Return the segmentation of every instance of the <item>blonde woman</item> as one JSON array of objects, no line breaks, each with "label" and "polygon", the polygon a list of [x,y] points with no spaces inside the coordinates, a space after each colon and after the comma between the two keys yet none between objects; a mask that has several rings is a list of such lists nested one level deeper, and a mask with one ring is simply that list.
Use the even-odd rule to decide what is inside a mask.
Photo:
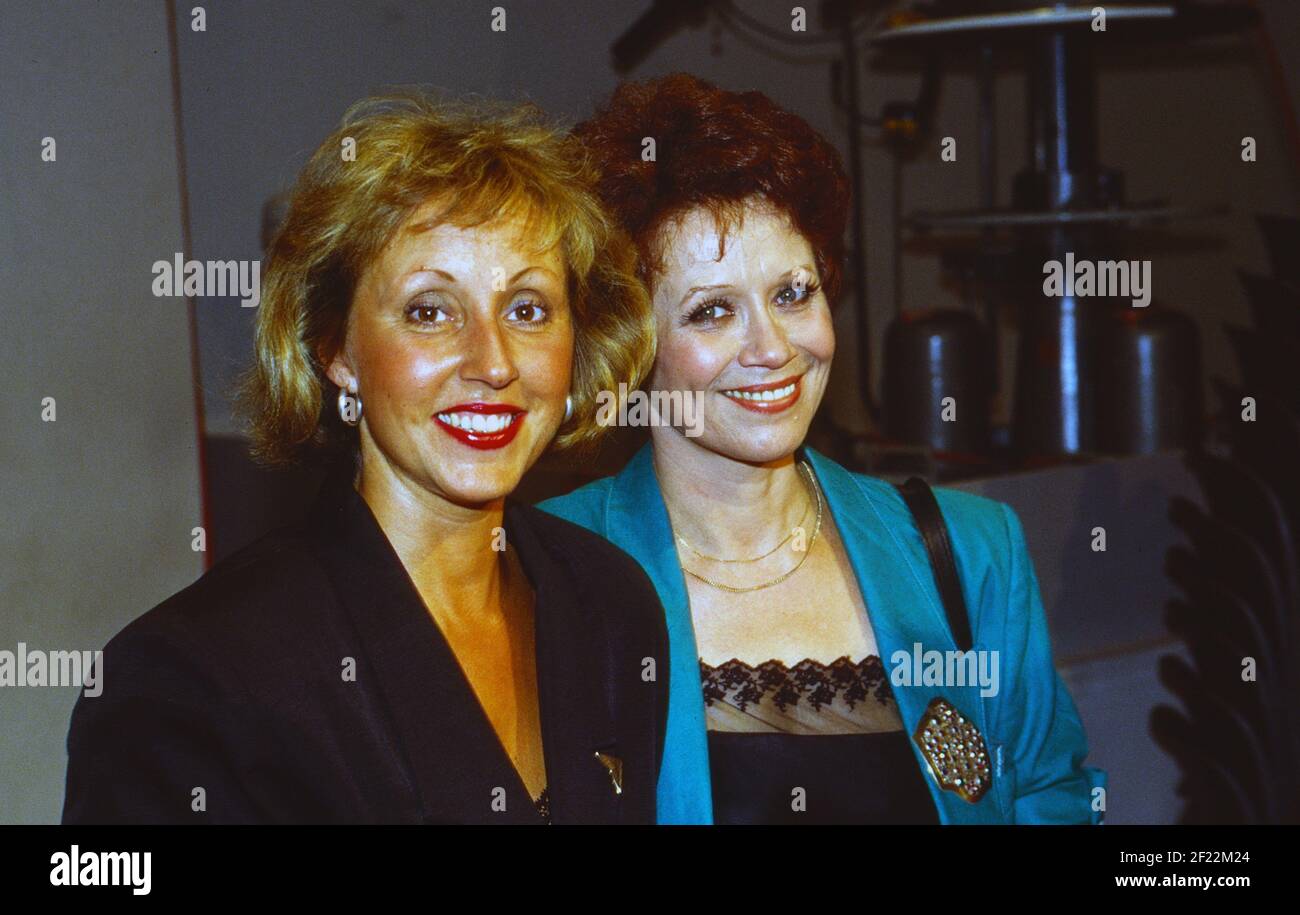
[{"label": "blonde woman", "polygon": [[257,331],[256,360],[244,392],[257,452],[273,462],[323,457],[336,467],[308,518],[253,543],[124,629],[105,649],[102,697],[80,699],[72,718],[64,822],[453,822],[457,823],[652,822],[666,708],[666,633],[654,588],[631,558],[585,530],[507,498],[550,444],[574,445],[595,437],[595,394],[646,370],[652,332],[648,300],[633,276],[634,250],[597,204],[592,170],[581,151],[528,108],[452,106],[406,91],[358,103],[316,151],[299,177],[285,223],[271,246]]}]

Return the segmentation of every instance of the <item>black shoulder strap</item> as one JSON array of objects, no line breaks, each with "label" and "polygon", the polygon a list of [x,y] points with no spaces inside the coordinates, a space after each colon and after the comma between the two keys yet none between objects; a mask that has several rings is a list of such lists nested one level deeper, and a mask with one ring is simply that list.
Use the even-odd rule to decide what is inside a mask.
[{"label": "black shoulder strap", "polygon": [[960,581],[942,513],[930,486],[921,477],[911,477],[904,483],[896,485],[914,517],[920,530],[956,646],[959,650],[968,651],[972,646],[969,616],[962,592]]}]

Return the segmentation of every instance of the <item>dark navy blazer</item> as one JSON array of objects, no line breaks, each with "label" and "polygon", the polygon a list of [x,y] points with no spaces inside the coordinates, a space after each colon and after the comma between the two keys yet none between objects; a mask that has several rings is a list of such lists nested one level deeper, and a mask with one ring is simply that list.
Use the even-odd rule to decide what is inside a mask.
[{"label": "dark navy blazer", "polygon": [[[64,823],[404,822],[541,823],[541,818],[447,643],[369,508],[344,475],[329,479],[306,522],[268,535],[214,567],[198,581],[130,624],[109,643],[102,658],[103,695],[78,699],[69,735]],[[601,537],[539,510],[507,500],[504,523],[508,548],[515,549],[536,592],[536,643],[540,714],[552,818],[555,823],[650,823],[655,821],[655,788],[666,720],[668,659],[664,615],[653,586],[636,563]],[[622,793],[612,783],[611,757],[622,762]]]}]

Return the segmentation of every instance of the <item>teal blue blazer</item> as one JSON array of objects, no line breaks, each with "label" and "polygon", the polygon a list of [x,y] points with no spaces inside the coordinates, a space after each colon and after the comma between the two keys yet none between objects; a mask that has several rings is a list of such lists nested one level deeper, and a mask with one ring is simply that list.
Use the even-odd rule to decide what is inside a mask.
[{"label": "teal blue blazer", "polygon": [[[1082,765],[1089,749],[1076,706],[1053,665],[1046,621],[1037,581],[1019,519],[1006,503],[948,488],[934,488],[946,521],[970,616],[974,649],[999,651],[999,690],[984,698],[978,686],[892,685],[899,711],[907,731],[913,734],[931,699],[941,695],[973,723],[984,737],[993,773],[992,787],[975,803],[939,786],[914,741],[912,746],[943,824],[1100,823],[1105,802],[1105,771]],[[697,650],[685,582],[652,461],[651,445],[644,446],[618,475],[593,482],[567,495],[541,503],[541,508],[604,536],[640,562],[654,584],[665,610],[669,642],[670,701],[664,757],[657,787],[658,822],[676,824],[712,824],[711,788],[704,706]],[[914,642],[939,651],[956,650],[920,533],[898,491],[885,481],[851,472],[813,450],[802,449],[822,488],[853,568],[886,669],[897,650],[912,655]]]}]

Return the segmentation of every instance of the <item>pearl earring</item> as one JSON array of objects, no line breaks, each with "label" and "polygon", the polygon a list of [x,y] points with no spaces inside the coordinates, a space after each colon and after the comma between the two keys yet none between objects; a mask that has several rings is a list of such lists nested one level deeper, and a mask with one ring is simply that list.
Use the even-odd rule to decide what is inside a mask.
[{"label": "pearl earring", "polygon": [[356,426],[359,422],[363,409],[361,398],[356,392],[354,382],[345,389],[341,388],[338,397],[337,405],[340,419],[349,426]]}]

